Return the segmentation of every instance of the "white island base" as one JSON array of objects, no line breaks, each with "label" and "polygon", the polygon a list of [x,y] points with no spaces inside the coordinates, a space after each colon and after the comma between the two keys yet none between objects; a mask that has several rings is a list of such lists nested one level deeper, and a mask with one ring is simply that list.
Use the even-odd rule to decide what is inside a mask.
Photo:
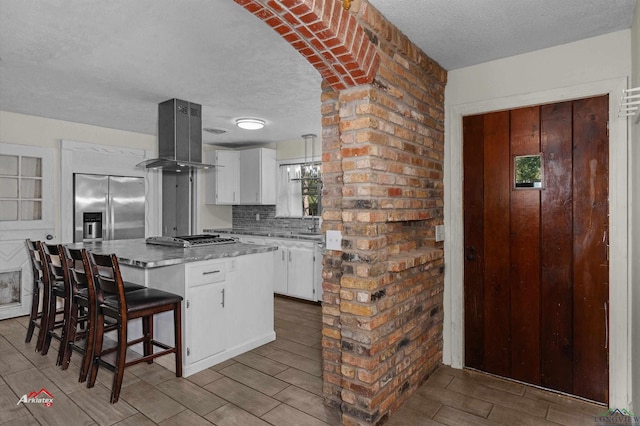
[{"label": "white island base", "polygon": [[[273,252],[258,253],[149,268],[120,264],[123,278],[128,281],[181,295],[184,299],[182,308],[183,376],[187,377],[238,355],[275,340],[273,291],[274,285]],[[174,337],[172,313],[163,313],[154,317],[154,339],[173,345]],[[141,334],[140,321],[134,321],[128,329],[130,339]]]}]

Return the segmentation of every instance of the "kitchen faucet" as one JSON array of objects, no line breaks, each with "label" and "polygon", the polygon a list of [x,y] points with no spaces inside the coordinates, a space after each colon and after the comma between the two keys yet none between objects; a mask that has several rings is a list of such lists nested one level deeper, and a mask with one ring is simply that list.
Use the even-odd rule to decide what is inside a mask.
[{"label": "kitchen faucet", "polygon": [[[307,226],[306,229],[312,232],[316,232],[317,231],[317,227],[314,219],[312,216],[308,216],[310,217],[312,222],[311,226]],[[305,218],[304,215],[302,219],[304,222]]]}]

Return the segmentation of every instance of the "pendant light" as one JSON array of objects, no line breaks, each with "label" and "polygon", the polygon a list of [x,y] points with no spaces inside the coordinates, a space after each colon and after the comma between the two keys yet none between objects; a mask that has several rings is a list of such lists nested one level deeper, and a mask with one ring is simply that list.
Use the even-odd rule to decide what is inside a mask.
[{"label": "pendant light", "polygon": [[[290,181],[297,181],[310,179],[314,179],[318,178],[319,174],[318,165],[314,164],[315,152],[315,142],[316,134],[306,134],[302,136],[304,143],[304,162],[301,166],[301,171],[299,176],[296,172],[294,177],[290,178]],[[311,144],[311,159],[308,158],[308,145]]]}]

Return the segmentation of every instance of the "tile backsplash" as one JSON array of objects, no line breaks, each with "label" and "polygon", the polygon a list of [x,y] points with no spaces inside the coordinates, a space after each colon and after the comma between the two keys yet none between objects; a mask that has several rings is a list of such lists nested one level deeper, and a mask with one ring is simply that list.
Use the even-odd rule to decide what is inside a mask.
[{"label": "tile backsplash", "polygon": [[275,218],[275,205],[234,205],[232,208],[232,224],[233,228],[259,228],[282,229],[288,229],[294,231],[309,231],[311,227],[313,231],[319,231],[319,217],[295,218]]}]

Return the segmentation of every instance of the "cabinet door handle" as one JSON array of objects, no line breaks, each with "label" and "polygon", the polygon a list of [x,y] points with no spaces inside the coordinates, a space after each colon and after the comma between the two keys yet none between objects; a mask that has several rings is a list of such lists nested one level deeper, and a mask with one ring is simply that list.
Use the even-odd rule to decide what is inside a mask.
[{"label": "cabinet door handle", "polygon": [[216,270],[212,271],[206,271],[202,273],[202,275],[206,275],[218,273],[221,271],[219,270]]},{"label": "cabinet door handle", "polygon": [[291,261],[291,252],[288,253],[288,259],[290,263]]},{"label": "cabinet door handle", "polygon": [[221,303],[221,305],[224,309],[225,305],[225,289],[222,289],[221,292],[222,298]]},{"label": "cabinet door handle", "polygon": [[285,261],[284,255],[284,251],[281,251],[282,261]]}]

